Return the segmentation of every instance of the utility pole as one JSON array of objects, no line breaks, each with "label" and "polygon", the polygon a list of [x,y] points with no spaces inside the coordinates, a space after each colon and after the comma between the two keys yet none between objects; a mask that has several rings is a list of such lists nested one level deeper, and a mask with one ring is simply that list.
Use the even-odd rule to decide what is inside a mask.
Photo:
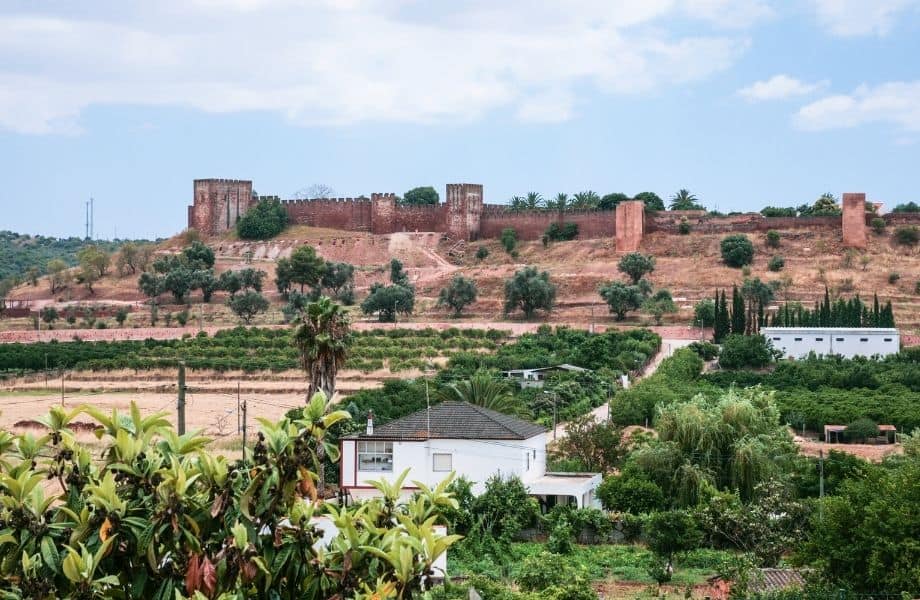
[{"label": "utility pole", "polygon": [[238,435],[241,431],[240,410],[241,409],[240,396],[240,383],[238,380],[237,389],[237,413]]},{"label": "utility pole", "polygon": [[180,360],[178,370],[178,390],[177,413],[177,429],[180,436],[185,434],[185,409],[186,401],[185,397],[186,393],[185,378],[185,362]]},{"label": "utility pole", "polygon": [[247,444],[247,404],[245,400],[242,403],[242,457],[244,461],[245,459],[246,450]]},{"label": "utility pole", "polygon": [[64,384],[64,381],[65,373],[63,369],[61,369],[61,405],[63,408],[64,404],[65,390]]},{"label": "utility pole", "polygon": [[819,449],[819,501],[819,519],[823,521],[823,509],[824,487],[824,456],[823,449]]}]

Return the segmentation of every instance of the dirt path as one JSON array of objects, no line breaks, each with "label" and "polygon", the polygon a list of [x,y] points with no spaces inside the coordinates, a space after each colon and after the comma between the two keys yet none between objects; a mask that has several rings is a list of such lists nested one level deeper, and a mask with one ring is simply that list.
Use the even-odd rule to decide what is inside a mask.
[{"label": "dirt path", "polygon": [[[694,339],[663,339],[661,349],[652,360],[640,379],[647,377],[653,374],[664,359],[672,355],[675,350],[687,346],[697,340]],[[609,403],[605,403],[592,410],[590,414],[596,422],[603,422],[609,420],[609,415],[610,407]],[[553,439],[557,440],[565,437],[568,421],[557,425],[553,435]],[[636,383],[633,380],[631,384]]]}]

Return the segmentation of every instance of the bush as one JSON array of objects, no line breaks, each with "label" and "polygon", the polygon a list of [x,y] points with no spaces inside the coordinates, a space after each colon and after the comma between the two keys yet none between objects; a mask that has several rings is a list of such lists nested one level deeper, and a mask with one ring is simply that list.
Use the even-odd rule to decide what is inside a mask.
[{"label": "bush", "polygon": [[713,300],[709,298],[704,298],[696,303],[694,307],[694,324],[703,327],[710,327],[714,325],[715,319],[715,304]]},{"label": "bush", "polygon": [[625,473],[621,475],[607,477],[598,488],[597,494],[605,509],[637,515],[660,511],[667,507],[666,499],[662,490],[657,484],[637,475]]},{"label": "bush", "polygon": [[879,427],[876,422],[868,418],[860,418],[847,425],[846,430],[846,436],[851,441],[859,441],[864,442],[867,438],[876,437],[879,433]]},{"label": "bush", "polygon": [[502,230],[500,240],[503,247],[507,253],[512,254],[515,250],[517,242],[517,234],[515,229],[511,228],[506,228]]},{"label": "bush", "polygon": [[678,226],[678,231],[680,235],[688,235],[691,231],[691,227],[688,221],[684,217],[680,222]]},{"label": "bush", "polygon": [[769,230],[766,235],[766,246],[773,248],[778,248],[780,245],[780,233],[774,230]]},{"label": "bush", "polygon": [[770,260],[768,264],[768,269],[773,272],[777,272],[783,269],[785,264],[784,257],[778,255],[774,255]]},{"label": "bush", "polygon": [[900,274],[897,272],[890,272],[887,279],[889,284],[896,284],[900,279]]},{"label": "bush", "polygon": [[271,238],[281,233],[287,224],[287,213],[277,198],[270,198],[261,200],[247,211],[238,221],[236,227],[238,236],[243,239],[253,239],[258,240]]},{"label": "bush", "polygon": [[481,261],[485,259],[489,254],[489,249],[485,246],[479,246],[476,252],[476,258]]},{"label": "bush", "polygon": [[539,591],[553,586],[560,585],[572,579],[576,574],[571,562],[558,554],[546,552],[541,553],[525,558],[518,571],[516,582],[523,591]]},{"label": "bush", "polygon": [[258,314],[266,311],[269,307],[269,303],[267,299],[259,293],[252,290],[248,290],[229,299],[227,304],[235,314],[247,324]]},{"label": "bush", "polygon": [[645,275],[654,271],[655,267],[655,257],[637,252],[632,252],[623,256],[618,264],[618,270],[629,276],[633,285],[637,284]]},{"label": "bush", "polygon": [[914,292],[916,294],[920,295],[920,280],[918,280],[915,285]]},{"label": "bush", "polygon": [[123,326],[126,320],[128,315],[128,311],[124,308],[120,308],[115,315],[115,319],[119,326]]},{"label": "bush", "polygon": [[882,235],[886,228],[886,221],[880,217],[876,217],[871,220],[871,226],[874,232],[878,235]]},{"label": "bush", "polygon": [[536,311],[541,309],[547,312],[551,311],[555,303],[556,287],[550,280],[548,272],[540,272],[534,267],[527,267],[516,272],[513,277],[505,281],[505,294],[504,313],[508,314],[517,309],[521,310],[527,318],[532,318]]},{"label": "bush", "polygon": [[771,363],[776,357],[770,341],[763,335],[752,335],[748,336],[737,334],[731,334],[725,338],[722,345],[719,362],[720,366],[729,370],[745,368],[762,368]]},{"label": "bush", "polygon": [[920,239],[920,230],[915,226],[906,226],[898,228],[895,232],[894,238],[897,243],[901,245],[912,246],[916,245]]},{"label": "bush", "polygon": [[715,344],[708,341],[697,341],[689,345],[688,348],[693,351],[704,360],[708,361],[716,358],[719,353],[719,347]]},{"label": "bush", "polygon": [[566,241],[575,239],[578,234],[578,227],[577,223],[565,223],[561,224],[554,222],[549,225],[545,231],[544,235],[544,239],[550,241]]},{"label": "bush", "polygon": [[737,234],[724,237],[720,244],[722,259],[729,266],[739,268],[752,263],[754,254],[754,247],[748,236],[741,234]]}]

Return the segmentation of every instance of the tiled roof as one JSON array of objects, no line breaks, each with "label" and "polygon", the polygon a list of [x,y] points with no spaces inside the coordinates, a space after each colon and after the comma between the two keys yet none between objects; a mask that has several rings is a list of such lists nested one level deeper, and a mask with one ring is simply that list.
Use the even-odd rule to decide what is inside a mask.
[{"label": "tiled roof", "polygon": [[762,568],[760,570],[763,577],[763,582],[755,582],[752,586],[752,591],[776,591],[786,589],[792,587],[803,587],[805,582],[801,572],[795,569]]},{"label": "tiled roof", "polygon": [[[524,440],[547,431],[543,427],[515,417],[460,401],[446,401],[430,406],[430,438],[455,439]],[[369,436],[363,431],[349,435],[348,438],[373,439],[419,440],[428,439],[429,414],[427,408],[393,421],[376,427],[373,435]]]}]

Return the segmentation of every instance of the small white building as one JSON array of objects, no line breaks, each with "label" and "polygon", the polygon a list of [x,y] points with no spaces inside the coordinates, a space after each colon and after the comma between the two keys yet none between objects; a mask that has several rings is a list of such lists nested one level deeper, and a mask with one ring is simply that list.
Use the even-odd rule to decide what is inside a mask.
[{"label": "small white building", "polygon": [[553,374],[563,372],[571,372],[578,373],[590,371],[588,369],[568,364],[562,364],[553,366],[524,369],[515,369],[501,372],[505,378],[516,380],[522,389],[530,387],[543,387],[546,378]]},{"label": "small white building", "polygon": [[894,328],[855,328],[833,327],[764,327],[759,331],[777,349],[781,351],[786,358],[804,358],[812,351],[817,355],[838,355],[848,358],[859,356],[870,357],[875,355],[884,356],[898,353],[900,349],[899,331]]},{"label": "small white building", "polygon": [[409,469],[403,490],[408,495],[418,489],[410,482],[418,481],[430,486],[436,485],[452,472],[473,482],[473,494],[483,493],[488,478],[494,475],[518,477],[546,510],[556,504],[573,504],[579,507],[600,507],[595,491],[602,481],[601,474],[546,473],[546,428],[502,413],[458,401],[445,401],[375,428],[371,416],[365,431],[347,436],[341,440],[340,485],[353,499],[369,498],[379,493],[368,482],[382,479],[393,480]]}]

